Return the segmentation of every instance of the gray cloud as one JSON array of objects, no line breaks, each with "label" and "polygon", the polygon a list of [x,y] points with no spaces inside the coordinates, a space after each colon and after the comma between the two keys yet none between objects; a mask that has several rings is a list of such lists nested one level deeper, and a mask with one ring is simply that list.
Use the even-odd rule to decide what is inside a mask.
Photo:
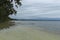
[{"label": "gray cloud", "polygon": [[47,17],[52,18],[50,17],[54,18],[52,17],[56,18],[54,17],[60,17],[60,2],[59,4],[60,1],[58,0],[41,0],[43,1],[39,0],[24,0],[22,1],[23,5],[19,8],[17,10],[18,12],[16,16],[12,15],[13,18],[33,18],[37,17],[35,18],[43,17]]}]

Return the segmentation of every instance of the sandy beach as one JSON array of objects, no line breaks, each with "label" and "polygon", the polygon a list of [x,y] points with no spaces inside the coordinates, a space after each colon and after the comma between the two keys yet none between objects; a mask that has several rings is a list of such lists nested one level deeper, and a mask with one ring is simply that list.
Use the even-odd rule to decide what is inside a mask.
[{"label": "sandy beach", "polygon": [[59,36],[55,34],[50,33],[39,30],[38,31],[38,27],[37,29],[35,28],[30,27],[20,26],[15,25],[14,27],[10,27],[9,29],[4,29],[0,31],[0,40],[60,40],[60,36]]}]

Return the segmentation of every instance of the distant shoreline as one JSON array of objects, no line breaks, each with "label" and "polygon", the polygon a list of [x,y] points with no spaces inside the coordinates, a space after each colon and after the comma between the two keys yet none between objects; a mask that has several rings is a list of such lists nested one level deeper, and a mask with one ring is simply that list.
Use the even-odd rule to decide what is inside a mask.
[{"label": "distant shoreline", "polygon": [[34,19],[12,19],[10,20],[21,21],[60,21],[60,20],[46,20]]}]

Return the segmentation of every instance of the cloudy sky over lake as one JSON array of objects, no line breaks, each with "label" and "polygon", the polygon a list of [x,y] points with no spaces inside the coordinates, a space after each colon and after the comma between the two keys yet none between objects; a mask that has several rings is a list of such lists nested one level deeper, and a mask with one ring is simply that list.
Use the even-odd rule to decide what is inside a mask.
[{"label": "cloudy sky over lake", "polygon": [[27,18],[25,19],[32,18],[42,18],[40,17],[47,18],[60,18],[60,0],[22,0],[22,6],[17,9],[18,8],[14,8],[18,11],[15,17],[13,14],[12,18],[20,18],[18,19],[23,18]]}]

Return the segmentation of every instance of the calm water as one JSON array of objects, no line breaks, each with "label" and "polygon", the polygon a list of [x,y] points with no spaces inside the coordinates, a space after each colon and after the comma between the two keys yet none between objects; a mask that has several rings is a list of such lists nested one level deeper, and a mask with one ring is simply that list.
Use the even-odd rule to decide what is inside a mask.
[{"label": "calm water", "polygon": [[16,25],[25,26],[32,27],[36,27],[41,28],[48,31],[53,31],[60,32],[60,21],[16,21]]}]

